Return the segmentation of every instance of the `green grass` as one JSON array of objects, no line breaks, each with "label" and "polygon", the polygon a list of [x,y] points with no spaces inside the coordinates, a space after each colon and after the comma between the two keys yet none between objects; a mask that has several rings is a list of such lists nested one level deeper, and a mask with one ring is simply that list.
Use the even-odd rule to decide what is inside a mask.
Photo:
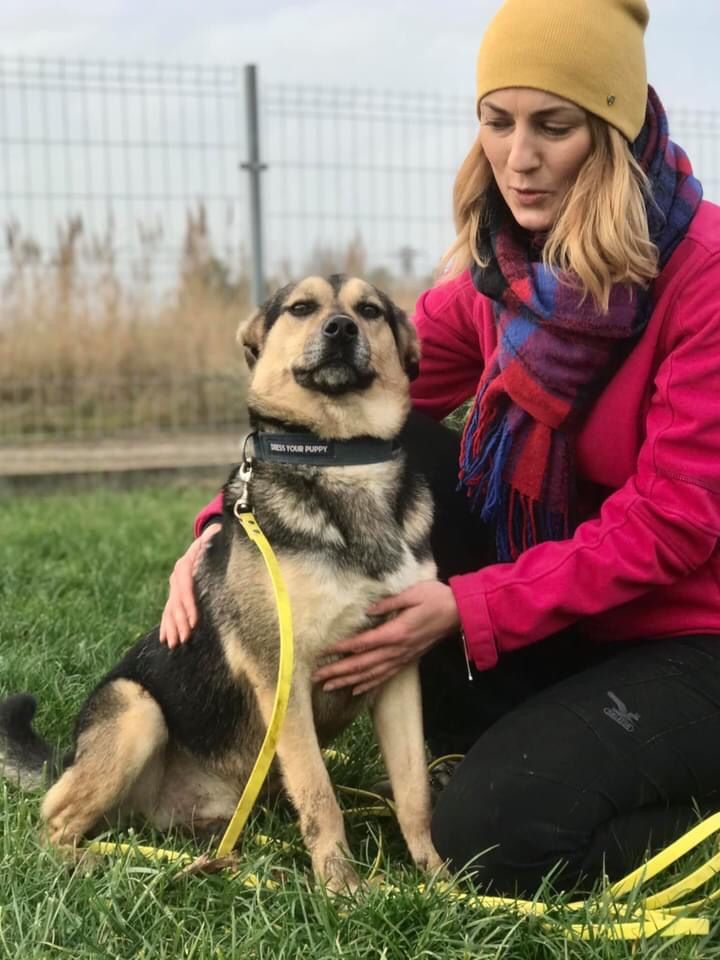
[{"label": "green grass", "polygon": [[[642,957],[720,958],[720,947],[712,938],[615,943],[600,939],[588,943],[566,938],[561,924],[552,928],[506,911],[490,913],[467,907],[436,888],[422,895],[417,888],[422,879],[410,866],[394,822],[349,815],[350,841],[361,875],[368,876],[382,832],[383,841],[382,875],[395,889],[367,888],[355,898],[332,901],[312,885],[305,853],[291,817],[281,809],[258,810],[244,832],[242,874],[179,878],[175,867],[152,864],[131,856],[110,858],[89,874],[71,869],[38,842],[38,796],[21,796],[11,785],[0,784],[0,957],[24,958],[234,958],[265,960],[352,958],[404,960],[411,958],[597,958]],[[189,540],[191,517],[213,490],[193,488],[0,499],[0,695],[27,689],[39,696],[38,728],[52,739],[68,745],[73,716],[88,688],[134,638],[158,621],[172,563]],[[366,787],[382,770],[367,724],[360,722],[339,744],[348,758],[329,761],[334,782]],[[197,849],[182,838],[154,836],[148,832],[137,839],[196,853]],[[251,872],[280,884],[275,890],[243,886],[242,879]],[[292,843],[295,853],[254,842],[260,832]]]}]

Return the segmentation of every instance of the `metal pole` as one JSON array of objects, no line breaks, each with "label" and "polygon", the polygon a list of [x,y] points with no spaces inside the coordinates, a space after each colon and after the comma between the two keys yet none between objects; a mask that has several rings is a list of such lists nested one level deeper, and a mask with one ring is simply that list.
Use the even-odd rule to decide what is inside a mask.
[{"label": "metal pole", "polygon": [[250,219],[252,262],[251,291],[254,303],[259,306],[266,297],[263,255],[261,173],[268,167],[260,159],[259,117],[257,79],[257,67],[253,63],[244,67],[248,160],[240,166],[248,171],[250,183]]}]

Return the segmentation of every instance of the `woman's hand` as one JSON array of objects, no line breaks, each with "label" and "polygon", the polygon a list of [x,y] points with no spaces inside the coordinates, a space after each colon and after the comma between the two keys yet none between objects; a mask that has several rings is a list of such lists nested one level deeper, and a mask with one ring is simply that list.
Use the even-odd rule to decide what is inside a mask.
[{"label": "woman's hand", "polygon": [[352,685],[354,695],[364,693],[385,682],[407,664],[417,659],[437,642],[461,627],[456,603],[451,588],[437,580],[420,582],[394,596],[383,599],[368,610],[369,615],[382,615],[397,611],[397,615],[379,626],[338,642],[328,649],[327,653],[344,655],[341,659],[320,668],[313,674],[313,680],[322,684],[325,691]]},{"label": "woman's hand", "polygon": [[169,595],[161,618],[159,640],[171,649],[188,641],[197,622],[197,610],[193,586],[193,577],[199,561],[209,541],[221,528],[221,523],[209,523],[200,536],[192,542],[188,549],[177,561],[169,578]]}]

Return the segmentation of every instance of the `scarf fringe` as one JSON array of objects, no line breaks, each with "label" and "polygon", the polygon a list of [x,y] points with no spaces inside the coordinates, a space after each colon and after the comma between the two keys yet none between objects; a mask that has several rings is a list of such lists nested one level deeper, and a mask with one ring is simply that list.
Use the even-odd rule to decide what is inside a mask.
[{"label": "scarf fringe", "polygon": [[474,509],[480,506],[482,520],[487,523],[498,504],[499,491],[512,438],[502,404],[491,408],[486,387],[480,393],[465,426],[461,443],[459,483],[466,487]]},{"label": "scarf fringe", "polygon": [[496,408],[492,421],[483,432],[477,421],[489,420],[488,405],[481,402],[474,409],[466,425],[461,448],[459,488],[465,487],[475,509],[479,509],[482,521],[495,527],[498,561],[503,562],[514,560],[528,548],[546,540],[558,540],[569,536],[568,514],[549,512],[541,502],[521,493],[505,480],[509,455],[512,448],[513,434],[501,407]]},{"label": "scarf fringe", "polygon": [[504,483],[499,509],[496,515],[496,541],[498,560],[502,562],[514,561],[526,550],[544,541],[565,539],[570,536],[568,515],[549,512],[540,501],[532,499]]}]

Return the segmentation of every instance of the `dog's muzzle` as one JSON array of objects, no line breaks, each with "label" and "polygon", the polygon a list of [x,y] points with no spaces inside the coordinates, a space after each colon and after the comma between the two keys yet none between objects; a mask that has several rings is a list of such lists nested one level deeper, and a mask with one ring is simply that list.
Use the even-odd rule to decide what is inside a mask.
[{"label": "dog's muzzle", "polygon": [[293,375],[301,386],[331,395],[337,395],[353,390],[366,389],[373,381],[376,375],[370,363],[371,353],[367,339],[355,320],[350,315],[336,314],[327,318],[316,335],[308,341],[302,356],[293,369]]}]

